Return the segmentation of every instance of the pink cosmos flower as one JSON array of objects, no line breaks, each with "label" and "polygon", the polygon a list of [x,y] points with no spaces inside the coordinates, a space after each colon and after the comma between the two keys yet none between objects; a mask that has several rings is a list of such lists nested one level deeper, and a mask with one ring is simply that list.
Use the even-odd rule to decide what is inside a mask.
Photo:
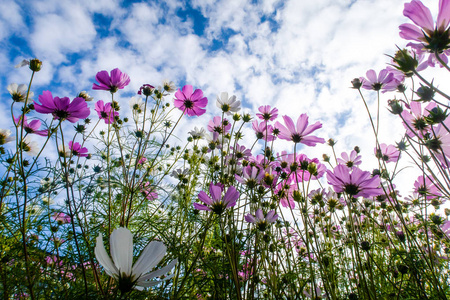
[{"label": "pink cosmos flower", "polygon": [[370,197],[377,196],[383,193],[383,190],[379,187],[381,182],[381,181],[378,175],[371,177],[371,172],[363,171],[356,167],[350,170],[349,168],[343,165],[337,165],[332,172],[327,169],[327,175],[328,183],[333,186],[336,193],[342,193],[344,192],[351,196],[356,198],[360,196],[365,197]]},{"label": "pink cosmos flower", "polygon": [[114,110],[110,102],[104,104],[103,100],[100,100],[96,102],[95,107],[95,111],[97,111],[99,118],[104,120],[106,124],[110,124],[114,123],[116,115],[117,116],[119,116],[119,113]]},{"label": "pink cosmos flower", "polygon": [[212,119],[214,120],[210,120],[207,127],[208,131],[212,132],[216,132],[219,134],[223,134],[228,132],[231,128],[231,124],[225,117],[222,121],[222,119],[220,116],[216,116]]},{"label": "pink cosmos flower", "polygon": [[71,103],[69,97],[58,98],[60,97],[53,97],[51,91],[44,91],[39,97],[40,103],[33,101],[35,109],[38,113],[48,114],[52,114],[54,119],[61,120],[67,120],[72,123],[76,122],[80,119],[84,119],[88,117],[90,113],[90,111],[84,99],[80,97],[74,98]]},{"label": "pink cosmos flower", "polygon": [[59,223],[64,224],[71,223],[71,217],[62,212],[55,212],[52,216],[53,219]]},{"label": "pink cosmos flower", "polygon": [[141,191],[146,198],[148,200],[152,201],[157,199],[158,197],[158,195],[156,191],[154,186],[152,186],[150,182],[147,182],[142,185]]},{"label": "pink cosmos flower", "polygon": [[[316,180],[320,178],[324,175],[326,170],[326,166],[321,163],[317,158],[311,158],[313,159],[308,158],[305,154],[296,155],[292,154],[288,154],[285,161],[288,163],[288,167],[286,169],[287,172],[291,173],[290,177],[292,178],[294,182],[299,182],[312,180]],[[295,162],[296,166],[295,172],[291,172],[291,168]],[[310,173],[313,172],[313,174]]]},{"label": "pink cosmos flower", "polygon": [[261,209],[257,209],[255,215],[250,214],[246,214],[245,219],[247,222],[255,224],[259,231],[265,231],[270,224],[276,222],[277,218],[278,220],[278,215],[276,214],[274,210],[270,210],[264,217],[263,211]]},{"label": "pink cosmos flower", "polygon": [[420,195],[425,196],[426,199],[429,200],[436,198],[442,195],[439,189],[434,182],[430,177],[426,176],[425,177],[421,175],[417,179],[414,183],[414,192],[416,192]]},{"label": "pink cosmos flower", "polygon": [[337,160],[338,164],[342,164],[348,166],[346,167],[352,168],[361,164],[362,163],[361,156],[354,150],[352,150],[349,156],[346,152],[342,152],[341,154],[341,158],[338,158]]},{"label": "pink cosmos flower", "polygon": [[[450,20],[450,0],[439,0],[439,8],[436,25],[435,24],[431,13],[429,9],[423,5],[421,1],[414,0],[409,3],[405,3],[403,14],[411,20],[416,25],[406,23],[399,26],[401,37],[407,40],[411,40],[419,42],[419,44],[412,44],[418,47],[415,49],[421,49],[422,53],[428,51],[433,52],[430,56],[435,56],[434,52],[438,52],[440,57],[445,63],[449,62],[445,54],[449,54],[447,50],[450,42],[449,34],[448,32]],[[409,43],[408,46],[412,46]]]},{"label": "pink cosmos flower", "polygon": [[78,142],[73,143],[72,141],[69,141],[68,146],[69,144],[69,148],[74,156],[85,157],[89,156],[88,155],[88,150],[86,147],[82,147]]},{"label": "pink cosmos flower", "polygon": [[403,120],[403,124],[406,129],[406,133],[409,137],[413,137],[417,136],[423,138],[424,134],[430,130],[430,127],[425,118],[429,115],[430,111],[437,106],[435,102],[431,102],[425,107],[423,111],[422,110],[421,102],[413,101],[410,104],[410,111],[404,110],[402,111],[401,116]]},{"label": "pink cosmos flower", "polygon": [[174,105],[182,111],[189,116],[198,116],[203,115],[207,110],[203,108],[207,105],[208,101],[206,97],[203,97],[203,93],[201,89],[196,89],[193,93],[193,89],[192,85],[185,85],[182,90],[178,89],[178,90],[175,94]]},{"label": "pink cosmos flower", "polygon": [[371,69],[366,72],[366,75],[367,79],[363,77],[360,77],[361,82],[363,82],[363,83],[362,87],[365,89],[378,91],[382,89],[383,87],[386,88],[386,86],[390,87],[390,86],[395,84],[394,90],[398,86],[397,82],[395,81],[394,74],[387,69],[384,69],[379,72],[378,77],[375,71]]},{"label": "pink cosmos flower", "polygon": [[257,139],[262,139],[268,142],[272,141],[276,138],[275,137],[272,133],[273,133],[273,127],[272,125],[268,125],[267,122],[264,121],[258,124],[258,120],[254,120],[252,123],[252,127],[255,132]]},{"label": "pink cosmos flower", "polygon": [[265,174],[261,169],[255,166],[246,165],[248,166],[244,167],[242,172],[242,176],[235,174],[235,179],[242,184],[246,185],[248,188],[252,189],[259,185]]},{"label": "pink cosmos flower", "polygon": [[387,163],[392,162],[397,162],[399,158],[400,154],[400,151],[393,145],[387,145],[383,143],[379,145],[379,149],[377,146],[374,150],[376,158],[383,160]]},{"label": "pink cosmos flower", "polygon": [[[26,133],[35,134],[42,136],[48,136],[48,130],[39,130],[39,129],[41,125],[41,121],[39,120],[32,120],[29,124],[27,121],[27,117],[23,115],[23,126],[24,130]],[[21,126],[22,122],[22,115],[21,115],[17,118],[14,117],[14,121],[17,126]]]},{"label": "pink cosmos flower", "polygon": [[314,146],[318,143],[325,143],[325,139],[314,136],[307,136],[316,130],[322,128],[322,123],[318,122],[308,126],[308,116],[305,114],[301,114],[298,119],[295,127],[293,120],[288,116],[283,116],[284,122],[285,120],[286,127],[280,123],[276,121],[275,127],[280,130],[278,137],[287,140],[292,141],[295,143],[302,143],[308,146]]},{"label": "pink cosmos flower", "polygon": [[268,121],[272,121],[276,119],[278,115],[278,109],[276,108],[271,109],[271,106],[269,105],[263,105],[265,106],[261,106],[257,109],[261,112],[256,114],[261,120]]},{"label": "pink cosmos flower", "polygon": [[122,72],[117,68],[111,71],[111,75],[110,76],[106,70],[99,71],[96,75],[96,80],[100,84],[94,83],[92,89],[97,90],[105,90],[109,91],[114,94],[118,89],[122,89],[130,83],[130,79],[128,75]]},{"label": "pink cosmos flower", "polygon": [[236,201],[239,197],[239,193],[234,186],[230,186],[222,198],[222,193],[224,189],[223,185],[219,183],[215,185],[211,182],[209,190],[211,197],[210,197],[203,191],[200,192],[198,196],[199,200],[203,202],[205,205],[197,203],[193,203],[195,209],[199,210],[203,210],[212,211],[219,215],[223,213],[225,209],[236,206]]}]

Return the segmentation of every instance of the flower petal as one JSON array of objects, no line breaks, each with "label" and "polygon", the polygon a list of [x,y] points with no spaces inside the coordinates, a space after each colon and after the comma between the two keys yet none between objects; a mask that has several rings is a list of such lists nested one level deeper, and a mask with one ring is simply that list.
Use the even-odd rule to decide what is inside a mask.
[{"label": "flower petal", "polygon": [[121,227],[114,230],[110,237],[110,249],[113,261],[121,274],[124,273],[127,275],[131,274],[132,267],[133,253],[133,236],[131,232],[127,228]]},{"label": "flower petal", "polygon": [[156,241],[152,241],[147,245],[141,253],[138,259],[133,267],[132,273],[136,278],[141,276],[141,275],[146,273],[156,266],[166,253],[166,247],[163,242]]},{"label": "flower petal", "polygon": [[105,249],[103,241],[103,237],[101,233],[100,233],[98,237],[96,239],[96,246],[94,251],[98,262],[103,266],[107,274],[113,277],[120,275],[116,267],[110,258]]}]

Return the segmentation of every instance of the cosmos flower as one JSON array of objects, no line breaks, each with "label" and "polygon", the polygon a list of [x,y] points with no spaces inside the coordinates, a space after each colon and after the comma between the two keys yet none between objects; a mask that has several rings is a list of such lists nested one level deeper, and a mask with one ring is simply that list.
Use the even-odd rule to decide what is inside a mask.
[{"label": "cosmos flower", "polygon": [[94,83],[92,89],[97,90],[105,90],[109,91],[114,94],[118,89],[122,89],[130,83],[130,79],[128,75],[122,72],[117,68],[116,68],[111,71],[111,75],[110,76],[106,70],[99,71],[96,75],[96,80],[100,84]]},{"label": "cosmos flower", "polygon": [[295,143],[302,143],[308,146],[314,146],[318,143],[325,143],[325,139],[314,136],[307,136],[316,130],[322,127],[322,123],[318,122],[308,126],[308,116],[305,114],[301,114],[298,119],[295,127],[293,120],[288,116],[283,116],[284,122],[285,120],[286,127],[277,121],[274,126],[279,129],[280,132],[278,136],[281,139],[292,141]]},{"label": "cosmos flower", "polygon": [[219,215],[223,213],[225,209],[236,206],[236,201],[239,197],[239,192],[232,186],[230,186],[222,198],[222,193],[224,189],[223,185],[219,183],[215,185],[211,182],[209,190],[211,197],[207,195],[204,191],[201,191],[198,196],[199,200],[205,204],[193,203],[195,209],[199,210],[203,210],[212,211]]},{"label": "cosmos flower", "polygon": [[[42,136],[48,136],[48,130],[39,130],[39,129],[41,125],[41,121],[39,120],[32,120],[29,124],[26,116],[23,116],[23,128],[26,133],[36,134]],[[21,115],[17,118],[14,117],[14,121],[17,127],[22,125],[22,115]]]},{"label": "cosmos flower", "polygon": [[194,140],[199,139],[200,139],[204,138],[206,134],[206,130],[205,129],[201,127],[201,128],[194,127],[194,129],[188,132],[192,137]]},{"label": "cosmos flower", "polygon": [[351,169],[343,165],[338,165],[332,170],[334,171],[327,170],[327,175],[328,183],[333,186],[336,193],[340,193],[344,192],[353,197],[368,197],[377,196],[383,193],[383,190],[379,187],[381,182],[381,181],[378,175],[372,177],[370,172],[360,170],[359,168],[355,167]]},{"label": "cosmos flower", "polygon": [[217,97],[217,101],[216,103],[217,107],[221,109],[222,111],[228,115],[232,115],[240,110],[241,101],[237,101],[235,95],[228,97],[228,93],[227,92],[223,92]]},{"label": "cosmos flower", "polygon": [[260,119],[265,121],[268,122],[269,120],[272,121],[276,119],[278,115],[278,109],[276,108],[271,109],[271,106],[269,105],[263,105],[265,106],[260,106],[258,109],[260,113],[255,114],[260,118]]},{"label": "cosmos flower", "polygon": [[374,149],[376,157],[386,162],[386,163],[393,162],[397,162],[399,158],[400,154],[400,151],[396,149],[397,148],[393,145],[387,145],[383,143],[379,145],[379,148],[377,147]]},{"label": "cosmos flower", "polygon": [[119,116],[119,113],[114,110],[110,102],[104,104],[103,100],[100,100],[96,102],[95,106],[95,110],[98,114],[99,118],[104,120],[106,124],[110,124],[114,123],[116,115],[117,116]]},{"label": "cosmos flower", "polygon": [[141,97],[131,97],[129,104],[130,108],[134,111],[141,112],[144,107],[145,104]]},{"label": "cosmos flower", "polygon": [[203,108],[207,105],[208,101],[206,97],[203,97],[203,93],[201,89],[196,89],[194,92],[192,85],[185,85],[182,90],[178,89],[178,90],[175,94],[174,105],[182,111],[189,116],[198,116],[203,115],[207,110]]},{"label": "cosmos flower", "polygon": [[144,95],[148,97],[149,96],[153,93],[155,87],[149,84],[145,84],[143,85],[142,85],[137,93],[140,95]]},{"label": "cosmos flower", "polygon": [[88,157],[88,150],[86,147],[82,147],[78,142],[73,143],[72,141],[69,141],[68,146],[69,144],[69,149],[72,153],[75,156],[84,157]]},{"label": "cosmos flower", "polygon": [[394,73],[390,72],[389,71],[388,69],[384,69],[379,72],[378,77],[375,71],[371,69],[366,72],[366,78],[361,77],[360,79],[362,83],[363,81],[362,87],[365,89],[378,91],[384,88],[389,85],[395,84],[394,90],[396,88],[397,84],[394,77]]},{"label": "cosmos flower", "polygon": [[[24,84],[17,85],[16,83],[12,83],[7,86],[7,89],[11,95],[13,101],[18,102],[24,102],[26,97],[27,91],[27,86]],[[34,93],[30,91],[29,94],[29,98],[33,97],[34,95]]]},{"label": "cosmos flower", "polygon": [[264,217],[263,211],[261,209],[257,209],[255,215],[249,214],[245,215],[245,219],[247,222],[255,224],[259,231],[265,231],[270,224],[276,222],[277,218],[278,220],[278,215],[276,214],[274,210],[270,210]]},{"label": "cosmos flower", "polygon": [[406,129],[406,133],[409,137],[413,137],[417,136],[423,138],[424,134],[430,130],[430,126],[427,122],[426,118],[430,113],[431,110],[437,106],[435,102],[431,102],[422,110],[422,106],[420,102],[416,101],[412,101],[410,104],[410,111],[403,110],[401,114],[402,121],[403,119],[403,124]]},{"label": "cosmos flower", "polygon": [[[438,42],[440,38],[446,38],[448,43],[448,31],[446,35],[444,35],[448,28],[450,21],[450,1],[446,0],[439,0],[439,10],[436,25],[435,24],[430,10],[422,4],[422,1],[414,0],[409,3],[404,3],[403,15],[407,17],[416,25],[406,23],[399,26],[401,37],[408,40],[414,40],[423,43]],[[427,46],[447,46],[441,44],[435,45],[431,43]],[[441,48],[436,50],[442,50]]]},{"label": "cosmos flower", "polygon": [[88,117],[90,113],[90,111],[85,100],[80,97],[74,98],[71,103],[69,97],[58,98],[60,97],[53,97],[51,91],[45,91],[38,97],[41,104],[33,100],[35,109],[38,113],[48,114],[52,114],[54,119],[60,120],[62,121],[67,120],[72,123],[76,122],[80,119],[84,119]]},{"label": "cosmos flower", "polygon": [[242,176],[235,174],[235,179],[242,184],[246,185],[249,189],[252,189],[259,185],[265,174],[266,173],[259,168],[255,166],[247,165],[247,166],[243,168],[242,175]]},{"label": "cosmos flower", "polygon": [[268,142],[272,141],[276,138],[275,137],[272,133],[273,133],[273,127],[272,125],[268,125],[267,122],[264,121],[258,124],[258,120],[254,120],[252,123],[252,127],[255,132],[257,140],[258,139],[262,139]]},{"label": "cosmos flower", "polygon": [[71,223],[72,220],[70,216],[65,214],[66,213],[60,212],[55,212],[52,216],[52,218],[56,221],[61,224],[66,224]]},{"label": "cosmos flower", "polygon": [[448,59],[446,55],[450,54],[448,50],[450,42],[449,32],[448,29],[450,21],[450,0],[439,0],[439,9],[436,24],[435,24],[430,10],[422,4],[422,1],[414,0],[409,3],[405,3],[403,13],[407,17],[416,25],[406,23],[399,26],[400,31],[399,36],[405,39],[418,42],[418,44],[411,43],[407,44],[420,52],[431,52],[428,61],[430,66],[434,66],[435,56],[437,52],[439,56],[445,63],[448,63]]},{"label": "cosmos flower", "polygon": [[338,158],[337,161],[340,164],[346,165],[347,167],[352,168],[361,164],[362,163],[361,156],[354,150],[352,150],[349,156],[346,152],[342,152],[341,154],[341,158]]},{"label": "cosmos flower", "polygon": [[15,140],[13,136],[11,136],[11,130],[7,129],[0,129],[0,145],[2,145]]},{"label": "cosmos flower", "polygon": [[420,175],[414,183],[414,192],[415,192],[429,200],[436,198],[442,195],[440,191],[438,186],[435,184],[433,179],[428,176],[426,176]]},{"label": "cosmos flower", "polygon": [[38,154],[40,150],[38,143],[36,141],[32,141],[30,137],[29,136],[25,136],[19,146],[19,148],[29,155],[32,156],[34,156]]},{"label": "cosmos flower", "polygon": [[207,127],[208,131],[212,132],[216,132],[220,134],[227,133],[231,128],[231,124],[225,117],[222,121],[222,117],[218,116],[216,116],[212,119],[214,120],[210,120]]},{"label": "cosmos flower", "polygon": [[[158,270],[148,273],[159,263],[166,253],[166,247],[162,242],[156,241],[150,242],[144,249],[133,266],[133,234],[126,228],[120,227],[112,232],[110,239],[110,248],[112,261],[106,251],[103,242],[103,237],[100,232],[96,240],[95,255],[98,261],[104,268],[107,274],[114,278],[118,282],[118,286],[123,295],[134,288],[142,291],[144,287],[148,287],[155,286],[163,281],[149,280],[155,277],[166,275],[177,263],[176,259],[171,262],[166,266]],[[173,277],[173,274],[164,278],[164,281]]]}]

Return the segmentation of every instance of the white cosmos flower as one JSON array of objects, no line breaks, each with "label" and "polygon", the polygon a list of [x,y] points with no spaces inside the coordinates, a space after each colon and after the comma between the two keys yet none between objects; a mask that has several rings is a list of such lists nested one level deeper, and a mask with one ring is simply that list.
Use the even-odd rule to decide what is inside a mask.
[{"label": "white cosmos flower", "polygon": [[216,103],[218,108],[219,108],[224,112],[229,115],[232,115],[240,110],[240,108],[241,102],[236,100],[236,96],[234,95],[230,97],[228,97],[228,93],[227,92],[223,92],[217,97],[217,101]]},{"label": "white cosmos flower", "polygon": [[[112,259],[111,260],[104,247],[102,234],[100,233],[96,240],[95,254],[98,261],[104,268],[107,274],[115,278],[118,282],[119,288],[122,293],[127,293],[133,288],[141,290],[145,287],[150,287],[163,282],[158,280],[149,280],[166,274],[178,263],[176,259],[171,262],[166,266],[158,270],[148,273],[159,263],[166,253],[166,247],[163,242],[155,241],[150,242],[144,249],[133,266],[133,235],[127,228],[121,227],[112,232],[110,239],[110,248]],[[162,279],[167,280],[173,277],[173,274]]]},{"label": "white cosmos flower", "polygon": [[11,130],[7,129],[0,129],[0,145],[2,145],[15,140],[16,139],[12,136],[11,135]]},{"label": "white cosmos flower", "polygon": [[132,96],[129,102],[130,108],[134,111],[143,110],[145,104],[141,97]]},{"label": "white cosmos flower", "polygon": [[[21,84],[19,85],[15,83],[14,83],[7,85],[7,89],[11,95],[13,100],[16,102],[24,102],[26,97],[27,91],[27,87],[25,84]],[[34,95],[34,93],[30,91],[29,96],[29,101]]]},{"label": "white cosmos flower", "polygon": [[25,136],[23,139],[21,144],[20,147],[24,152],[31,156],[36,156],[39,152],[40,150],[39,146],[37,142],[32,140],[31,139],[29,136]]}]

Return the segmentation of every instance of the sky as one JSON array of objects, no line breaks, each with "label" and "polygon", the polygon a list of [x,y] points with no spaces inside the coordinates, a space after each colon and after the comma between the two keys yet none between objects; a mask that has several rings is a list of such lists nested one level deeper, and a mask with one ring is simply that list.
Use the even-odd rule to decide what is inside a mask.
[{"label": "sky", "polygon": [[[0,128],[11,128],[9,113],[11,100],[6,88],[9,83],[28,83],[30,75],[29,68],[14,69],[14,66],[24,59],[37,58],[43,61],[43,68],[36,76],[32,88],[35,98],[45,90],[51,90],[54,96],[73,98],[84,89],[97,100],[109,100],[106,92],[91,90],[97,71],[117,68],[130,75],[131,83],[118,96],[124,103],[134,96],[143,83],[159,86],[164,79],[170,79],[179,88],[186,84],[202,89],[209,102],[206,114],[200,118],[186,118],[178,134],[186,134],[186,128],[206,124],[218,111],[215,105],[217,95],[224,91],[235,95],[243,104],[242,112],[256,113],[259,106],[270,105],[278,108],[280,115],[287,115],[296,120],[301,113],[307,113],[311,122],[321,121],[324,127],[317,132],[318,137],[337,139],[336,152],[350,151],[356,144],[361,148],[364,159],[374,164],[373,151],[375,142],[364,106],[357,92],[350,88],[352,78],[363,76],[369,68],[380,72],[390,60],[385,54],[394,55],[397,45],[402,48],[408,43],[399,37],[398,25],[409,21],[402,13],[405,1],[395,0],[260,0],[129,1],[85,0],[73,0],[17,1],[1,0],[0,8],[0,112],[6,116],[0,118]],[[381,109],[382,113],[380,140],[389,144],[399,140],[405,132],[400,122],[387,112],[387,100],[396,94],[382,95]],[[313,157],[321,158],[323,153],[332,154],[328,146],[304,147],[300,150]],[[366,95],[371,110],[375,113],[376,93],[367,90]],[[435,15],[438,5],[437,1],[423,1]],[[286,150],[292,151],[292,145],[285,144]],[[96,113],[91,102],[91,117]]]}]

